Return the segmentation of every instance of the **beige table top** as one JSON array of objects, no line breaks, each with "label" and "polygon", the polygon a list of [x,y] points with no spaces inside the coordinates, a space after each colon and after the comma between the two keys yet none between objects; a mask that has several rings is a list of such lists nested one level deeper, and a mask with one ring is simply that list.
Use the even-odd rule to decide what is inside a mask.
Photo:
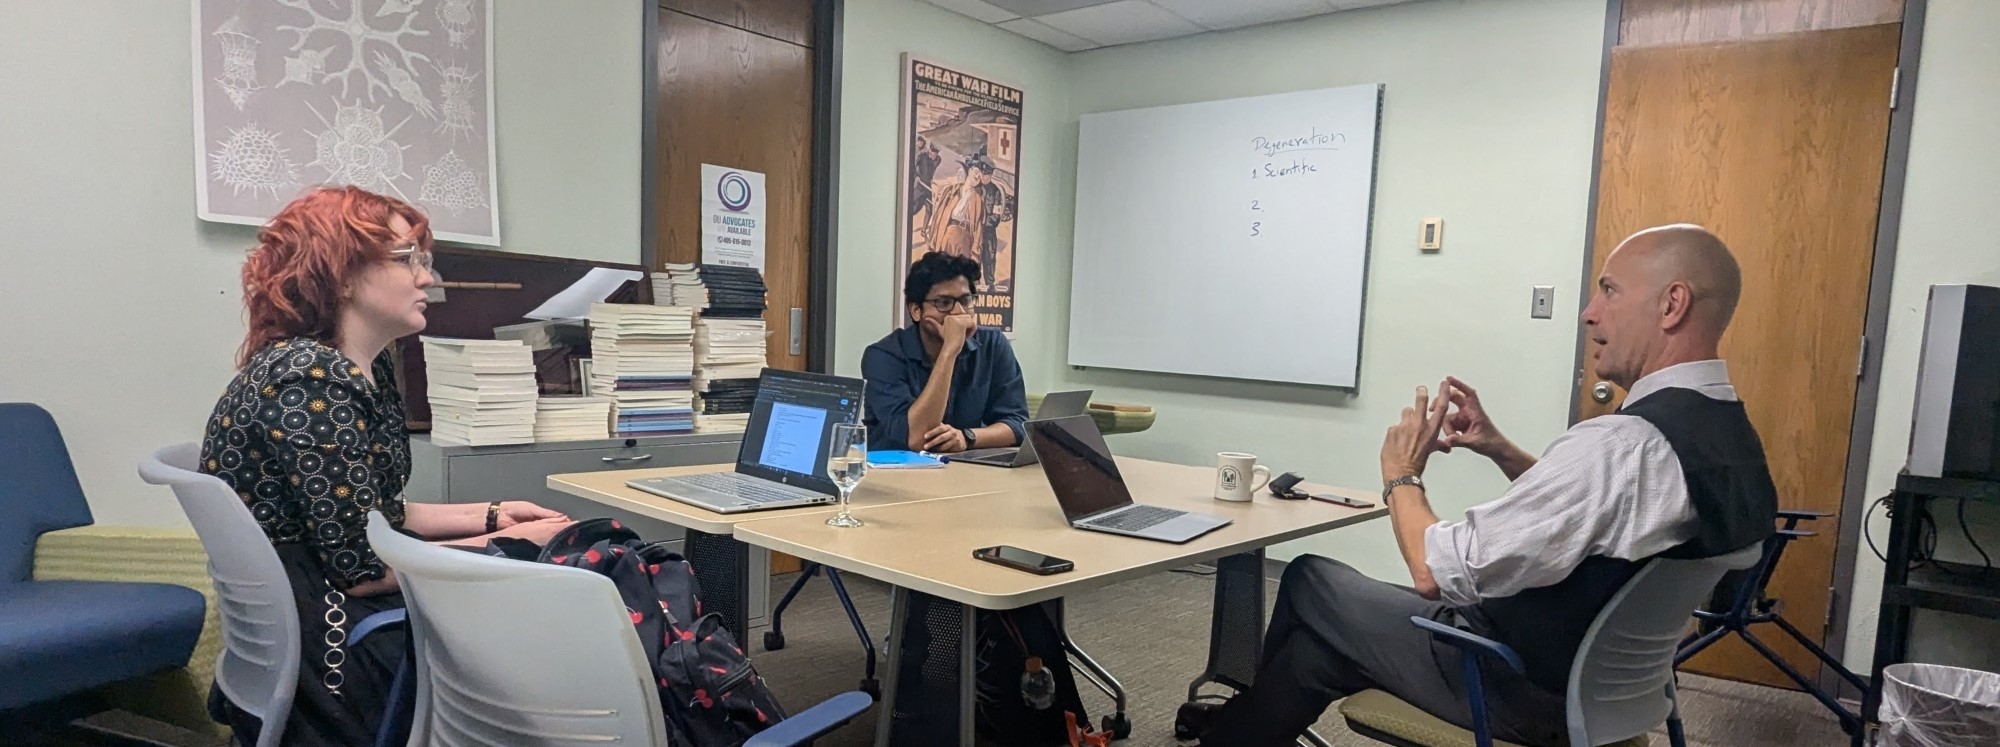
[{"label": "beige table top", "polygon": [[[839,508],[835,504],[766,511],[722,514],[627,487],[628,480],[654,477],[731,471],[734,464],[704,465],[549,475],[545,484],[551,489],[683,527],[712,534],[729,534],[734,526],[744,522],[833,513]],[[952,462],[941,469],[872,469],[852,498],[855,509],[1046,486],[1046,479],[1039,465],[1010,469]]]},{"label": "beige table top", "polygon": [[[1284,501],[1262,492],[1249,504],[1213,500],[1214,470],[1119,457],[1117,461],[1135,502],[1210,513],[1234,520],[1232,524],[1180,545],[1070,528],[1046,482],[1009,490],[930,501],[856,505],[855,514],[867,525],[846,530],[825,525],[825,516],[789,516],[739,523],[733,531],[740,541],[984,609],[1009,609],[1164,570],[1254,549],[1387,515],[1376,492],[1303,485],[1315,493],[1335,493],[1374,503],[1373,509],[1353,509],[1318,501]],[[1070,560],[1076,567],[1068,572],[1041,577],[972,558],[974,548],[1005,544]]]}]

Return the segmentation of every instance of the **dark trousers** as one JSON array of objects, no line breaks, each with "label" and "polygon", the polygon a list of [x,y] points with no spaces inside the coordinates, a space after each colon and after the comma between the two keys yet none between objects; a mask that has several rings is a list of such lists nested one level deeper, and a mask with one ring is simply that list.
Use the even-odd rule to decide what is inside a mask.
[{"label": "dark trousers", "polygon": [[[1410,624],[1409,617],[1419,616],[1455,625],[1465,622],[1450,605],[1424,599],[1409,588],[1374,580],[1335,560],[1309,555],[1294,559],[1283,576],[1265,640],[1263,658],[1251,688],[1229,700],[1202,738],[1203,747],[1289,747],[1336,700],[1367,689],[1382,689],[1425,711],[1468,729],[1471,718],[1457,649],[1433,642],[1430,635]],[[1563,740],[1564,710],[1561,696],[1540,690],[1519,676],[1488,667],[1484,678],[1491,726],[1497,738],[1524,744],[1560,744]]]}]

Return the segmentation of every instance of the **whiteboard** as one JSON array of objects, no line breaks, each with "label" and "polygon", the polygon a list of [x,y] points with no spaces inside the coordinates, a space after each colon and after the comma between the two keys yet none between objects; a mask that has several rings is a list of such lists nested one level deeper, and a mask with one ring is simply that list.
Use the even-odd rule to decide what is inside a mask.
[{"label": "whiteboard", "polygon": [[1084,115],[1080,125],[1068,363],[1076,365],[1352,388],[1356,387],[1382,85],[1374,84]]}]

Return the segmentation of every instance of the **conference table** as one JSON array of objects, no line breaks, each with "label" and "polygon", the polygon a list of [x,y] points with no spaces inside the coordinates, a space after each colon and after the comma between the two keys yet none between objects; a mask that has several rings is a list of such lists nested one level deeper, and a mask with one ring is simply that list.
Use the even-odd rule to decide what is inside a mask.
[{"label": "conference table", "polygon": [[[1261,652],[1265,604],[1265,547],[1387,515],[1375,491],[1304,484],[1310,492],[1339,494],[1378,505],[1360,510],[1319,501],[1281,500],[1265,493],[1244,504],[1214,500],[1214,469],[1117,456],[1120,472],[1135,502],[1220,515],[1232,523],[1186,543],[1176,544],[1070,529],[1041,468],[1006,469],[959,463],[928,470],[873,469],[854,493],[851,510],[865,526],[839,529],[824,522],[838,507],[818,506],[724,515],[626,487],[627,479],[730,470],[731,464],[557,475],[548,477],[549,488],[685,527],[688,558],[701,575],[704,605],[721,613],[726,626],[743,641],[750,547],[786,552],[814,564],[880,580],[894,586],[888,674],[875,741],[879,745],[973,745],[973,662],[976,610],[1010,610],[1043,603],[1060,619],[1060,599],[1136,577],[1209,561],[1216,567],[1207,666],[1189,685],[1189,698],[1208,682],[1241,690],[1250,686]],[[1074,570],[1045,577],[974,559],[973,549],[1006,544],[1070,560]],[[1119,688],[1107,673],[1070,645],[1086,667],[1081,672],[1109,691]]]}]

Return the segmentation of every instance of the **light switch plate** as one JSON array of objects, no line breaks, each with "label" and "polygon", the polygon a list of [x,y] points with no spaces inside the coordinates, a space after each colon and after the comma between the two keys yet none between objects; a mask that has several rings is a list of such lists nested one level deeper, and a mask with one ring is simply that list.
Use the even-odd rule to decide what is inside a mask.
[{"label": "light switch plate", "polygon": [[1443,221],[1441,217],[1432,217],[1423,219],[1420,229],[1419,249],[1429,252],[1439,251],[1442,246]]},{"label": "light switch plate", "polygon": [[1554,286],[1534,286],[1531,304],[1531,318],[1538,319],[1551,319],[1553,315]]}]

